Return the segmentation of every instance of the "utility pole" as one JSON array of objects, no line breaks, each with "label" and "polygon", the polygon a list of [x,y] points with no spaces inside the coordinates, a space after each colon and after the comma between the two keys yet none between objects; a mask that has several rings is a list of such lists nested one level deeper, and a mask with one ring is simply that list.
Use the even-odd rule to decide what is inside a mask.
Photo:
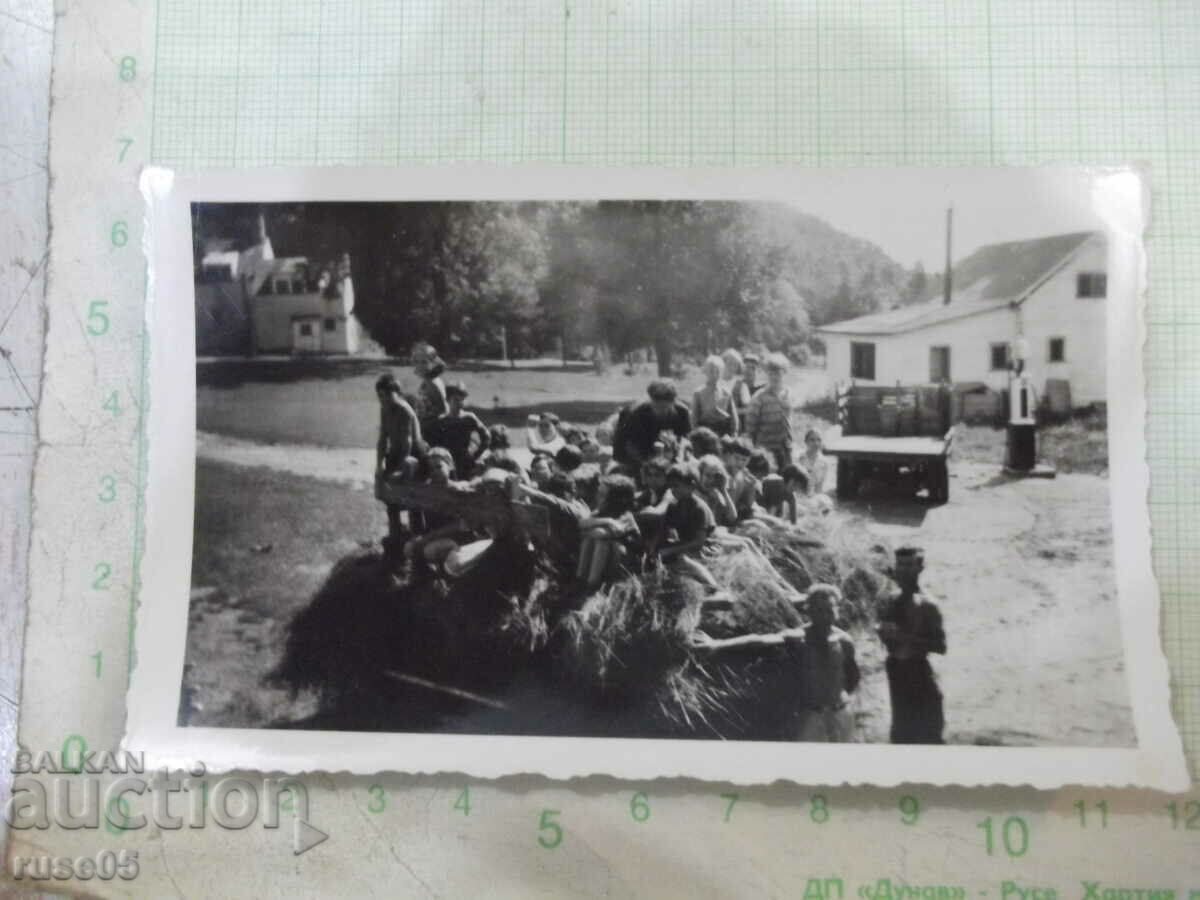
[{"label": "utility pole", "polygon": [[944,275],[943,298],[944,305],[950,305],[952,294],[952,238],[953,206],[947,208],[946,221],[946,255]]}]

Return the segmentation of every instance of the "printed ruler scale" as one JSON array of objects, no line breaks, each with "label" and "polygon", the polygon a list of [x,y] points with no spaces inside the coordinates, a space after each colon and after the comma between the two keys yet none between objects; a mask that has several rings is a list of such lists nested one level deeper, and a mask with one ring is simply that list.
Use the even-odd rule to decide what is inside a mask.
[{"label": "printed ruler scale", "polygon": [[[136,174],[146,162],[183,167],[475,159],[609,162],[988,163],[1154,159],[1158,231],[1151,245],[1150,378],[1155,540],[1179,715],[1194,765],[1200,751],[1197,664],[1196,574],[1185,550],[1194,542],[1195,498],[1171,484],[1194,483],[1194,399],[1198,314],[1189,308],[1197,186],[1183,161],[1200,149],[1186,119],[1199,81],[1196,10],[1175,3],[1055,5],[973,2],[682,4],[336,2],[142,0],[146,5],[65,3],[58,11],[54,84],[48,362],[43,392],[31,576],[39,599],[31,608],[20,740],[31,751],[55,750],[71,761],[119,742],[130,650],[145,473],[142,209]],[[798,787],[742,788],[681,782],[630,784],[600,777],[562,786],[533,776],[486,783],[448,778],[307,776],[310,821],[331,839],[296,857],[288,829],[103,829],[16,834],[11,852],[95,853],[101,848],[138,849],[142,865],[136,882],[92,881],[87,890],[181,895],[246,893],[459,894],[482,888],[501,894],[794,895],[810,900],[985,897],[1006,900],[1163,900],[1200,893],[1200,793],[1175,797],[1140,791]],[[872,59],[871,30],[901,30],[904,48],[940,61],[921,69],[906,59]],[[1070,60],[1034,61],[1059,34]]]}]

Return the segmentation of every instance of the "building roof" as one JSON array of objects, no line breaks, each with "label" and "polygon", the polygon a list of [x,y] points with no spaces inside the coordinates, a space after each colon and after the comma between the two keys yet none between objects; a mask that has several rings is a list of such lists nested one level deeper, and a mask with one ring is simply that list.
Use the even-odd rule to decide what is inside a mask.
[{"label": "building roof", "polygon": [[955,265],[953,272],[953,293],[949,305],[939,297],[915,304],[825,325],[817,332],[856,334],[890,334],[914,330],[954,319],[991,311],[1008,305],[1021,303],[1045,280],[1064,265],[1090,239],[1099,233],[1088,231],[1057,235],[1029,240],[992,244],[981,247]]}]

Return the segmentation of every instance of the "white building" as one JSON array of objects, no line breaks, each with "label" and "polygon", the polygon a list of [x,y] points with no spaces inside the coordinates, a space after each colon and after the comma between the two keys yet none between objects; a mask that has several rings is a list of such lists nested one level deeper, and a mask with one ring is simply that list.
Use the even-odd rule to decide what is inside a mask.
[{"label": "white building", "polygon": [[950,303],[937,299],[823,326],[816,331],[826,342],[827,370],[834,381],[885,385],[934,383],[983,384],[995,390],[1006,390],[1012,345],[1023,336],[1027,350],[1026,366],[1036,389],[1045,397],[1047,381],[1069,384],[1071,406],[1078,407],[1106,401],[1105,375],[1107,264],[1106,243],[1101,233],[1082,232],[983,246],[954,266]]},{"label": "white building", "polygon": [[305,257],[276,258],[260,216],[255,243],[241,251],[223,247],[204,254],[195,278],[197,355],[312,354],[357,354],[361,348],[361,328],[354,314],[354,293],[348,255],[322,270],[313,268]]}]

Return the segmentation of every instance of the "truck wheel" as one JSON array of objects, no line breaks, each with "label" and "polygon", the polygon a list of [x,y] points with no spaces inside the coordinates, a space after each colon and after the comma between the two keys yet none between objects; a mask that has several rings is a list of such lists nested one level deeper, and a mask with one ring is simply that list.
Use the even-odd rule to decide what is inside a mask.
[{"label": "truck wheel", "polygon": [[949,501],[948,463],[944,458],[932,464],[930,475],[930,497],[933,502],[941,504]]}]

